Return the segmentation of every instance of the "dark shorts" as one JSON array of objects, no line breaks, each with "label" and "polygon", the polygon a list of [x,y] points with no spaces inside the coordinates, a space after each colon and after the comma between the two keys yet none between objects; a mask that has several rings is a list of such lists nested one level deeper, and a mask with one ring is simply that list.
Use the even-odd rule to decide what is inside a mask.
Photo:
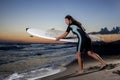
[{"label": "dark shorts", "polygon": [[92,43],[90,38],[79,39],[78,37],[77,50],[77,52],[81,52],[86,51],[87,52],[88,51],[92,51]]}]

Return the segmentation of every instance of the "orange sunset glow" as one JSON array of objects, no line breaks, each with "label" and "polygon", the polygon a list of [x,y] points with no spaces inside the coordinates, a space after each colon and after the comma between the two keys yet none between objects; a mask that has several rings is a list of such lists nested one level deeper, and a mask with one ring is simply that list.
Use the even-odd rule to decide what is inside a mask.
[{"label": "orange sunset glow", "polygon": [[28,35],[22,35],[18,36],[12,35],[7,35],[1,36],[0,34],[0,40],[3,41],[8,41],[15,42],[13,41],[20,42],[26,42],[39,43],[52,43],[57,42],[59,41],[55,41],[47,39],[37,37],[33,36],[35,37],[30,37],[29,33]]},{"label": "orange sunset glow", "polygon": [[[68,3],[68,0],[58,0],[60,1],[54,0],[29,0],[31,1],[25,0],[0,0],[0,41],[13,41],[24,42],[32,42],[36,43],[41,42],[57,42],[51,40],[35,37],[30,37],[30,35],[24,30],[28,27],[31,28],[35,28],[43,30],[48,30],[52,28],[56,28],[54,29],[59,30],[65,31],[65,30],[67,26],[65,23],[65,21],[64,17],[69,14],[69,15],[73,16],[76,20],[80,21],[86,30],[87,33],[92,32],[96,32],[100,30],[101,28],[106,27],[109,29],[112,29],[112,27],[119,26],[120,26],[120,14],[120,10],[119,0],[118,2],[113,0],[114,1],[96,1],[92,2],[88,0],[86,1],[82,0],[70,0]],[[106,38],[108,36],[105,36],[104,39],[106,41],[113,41]],[[119,39],[114,38],[113,40],[117,40]]]}]

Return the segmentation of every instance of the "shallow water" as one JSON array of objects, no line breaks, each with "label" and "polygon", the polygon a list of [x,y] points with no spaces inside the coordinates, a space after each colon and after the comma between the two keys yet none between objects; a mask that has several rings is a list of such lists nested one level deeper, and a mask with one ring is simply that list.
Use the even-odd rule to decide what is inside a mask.
[{"label": "shallow water", "polygon": [[37,68],[45,67],[50,66],[48,67],[55,65],[53,66],[64,65],[69,64],[71,62],[75,59],[76,59],[75,54],[76,48],[76,44],[71,43],[59,44],[45,44],[47,43],[43,44],[44,43],[40,44],[25,44],[21,43],[23,44],[13,43],[15,44],[0,44],[0,77],[2,78],[12,74],[16,72],[18,73],[21,72],[29,71],[29,70]]}]

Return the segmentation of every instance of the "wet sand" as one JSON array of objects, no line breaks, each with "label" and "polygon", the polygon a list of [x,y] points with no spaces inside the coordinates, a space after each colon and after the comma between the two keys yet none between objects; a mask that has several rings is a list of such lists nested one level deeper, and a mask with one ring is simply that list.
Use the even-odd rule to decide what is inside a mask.
[{"label": "wet sand", "polygon": [[108,57],[104,57],[104,58],[108,65],[106,68],[107,69],[101,70],[99,72],[99,68],[100,66],[97,61],[93,60],[93,59],[89,61],[84,62],[84,68],[85,72],[81,74],[76,74],[76,72],[75,72],[78,68],[78,66],[77,61],[75,61],[65,67],[67,67],[67,70],[63,72],[59,73],[55,75],[50,76],[42,79],[37,79],[40,80],[120,80],[120,56],[114,56],[110,57],[110,56]]}]

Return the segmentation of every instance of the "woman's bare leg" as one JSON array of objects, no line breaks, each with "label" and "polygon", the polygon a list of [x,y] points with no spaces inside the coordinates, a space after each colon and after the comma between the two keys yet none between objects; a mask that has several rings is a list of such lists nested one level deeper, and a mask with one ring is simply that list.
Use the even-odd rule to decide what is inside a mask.
[{"label": "woman's bare leg", "polygon": [[102,66],[106,66],[106,64],[104,60],[97,54],[91,51],[88,51],[88,55],[97,60],[101,63]]},{"label": "woman's bare leg", "polygon": [[82,57],[80,52],[77,52],[76,55],[78,60],[79,68],[79,73],[82,73],[83,71],[83,64]]}]

